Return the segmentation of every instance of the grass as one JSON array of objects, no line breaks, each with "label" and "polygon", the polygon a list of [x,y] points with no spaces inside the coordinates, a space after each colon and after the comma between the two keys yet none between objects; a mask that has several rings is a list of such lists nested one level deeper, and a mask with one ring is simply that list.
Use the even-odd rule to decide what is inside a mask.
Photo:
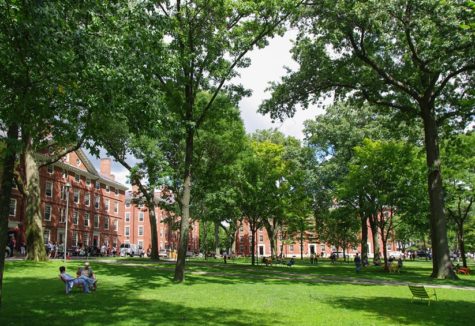
[{"label": "grass", "polygon": [[[98,291],[88,295],[76,291],[70,295],[64,295],[64,287],[58,277],[59,261],[35,264],[22,261],[8,261],[6,265],[2,308],[0,312],[0,325],[288,325],[450,325],[469,324],[475,308],[475,289],[474,276],[462,276],[462,281],[433,280],[429,278],[431,264],[424,261],[409,262],[404,265],[405,271],[400,274],[384,274],[380,268],[371,267],[356,275],[351,264],[331,264],[326,261],[314,266],[298,261],[296,266],[253,267],[238,261],[224,265],[220,260],[201,261],[193,260],[188,263],[185,284],[174,284],[172,280],[174,264],[162,262],[157,264],[145,259],[121,259],[91,262],[99,280]],[[439,300],[428,307],[426,303],[412,302],[410,292],[404,282],[420,283],[432,286],[462,285],[471,289],[436,288]],[[72,275],[81,262],[70,261],[66,266]],[[357,284],[365,280],[369,280],[377,284]]]}]

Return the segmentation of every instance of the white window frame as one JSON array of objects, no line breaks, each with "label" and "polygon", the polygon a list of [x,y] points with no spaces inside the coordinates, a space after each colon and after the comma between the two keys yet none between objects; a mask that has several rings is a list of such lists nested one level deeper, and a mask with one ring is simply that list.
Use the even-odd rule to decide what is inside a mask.
[{"label": "white window frame", "polygon": [[90,215],[90,214],[86,212],[85,214],[84,212],[84,225],[85,227],[89,227]]},{"label": "white window frame", "polygon": [[108,185],[106,185],[106,193],[110,193],[110,186]]},{"label": "white window frame", "polygon": [[[51,221],[52,213],[52,206],[49,204],[45,204],[44,213],[44,220],[47,221]],[[49,214],[48,212],[49,210]]]},{"label": "white window frame", "polygon": [[108,212],[109,212],[110,208],[110,199],[106,198],[105,201],[104,206],[105,204],[105,211]]},{"label": "white window frame", "polygon": [[77,210],[73,210],[73,223],[74,225],[78,225],[79,223],[79,212]]},{"label": "white window frame", "polygon": [[96,181],[95,184],[95,188],[96,190],[100,190],[101,189],[101,185],[99,181]]},{"label": "white window frame", "polygon": [[124,236],[130,236],[130,228],[129,226],[125,226],[124,229]]},{"label": "white window frame", "polygon": [[119,189],[117,188],[114,189],[115,195],[115,196],[119,196]]},{"label": "white window frame", "polygon": [[140,210],[138,220],[139,222],[143,222],[144,220],[144,213],[145,212],[141,211]]},{"label": "white window frame", "polygon": [[114,204],[114,213],[118,214],[119,212],[119,202],[115,201]]},{"label": "white window frame", "polygon": [[58,222],[62,223],[65,223],[66,215],[66,209],[64,208],[60,208],[60,221]]},{"label": "white window frame", "polygon": [[77,173],[75,173],[74,179],[75,177],[75,182],[79,183],[80,181],[80,175]]},{"label": "white window frame", "polygon": [[126,212],[125,215],[125,221],[126,223],[130,223],[130,212]]},{"label": "white window frame", "polygon": [[86,192],[84,196],[84,204],[86,207],[90,207],[91,195],[89,192]]},{"label": "white window frame", "polygon": [[103,220],[104,220],[104,228],[105,230],[109,230],[109,218],[110,220],[109,216],[105,216]]},{"label": "white window frame", "polygon": [[97,196],[95,198],[95,203],[94,205],[95,209],[99,209],[100,207],[100,198],[101,197]]},{"label": "white window frame", "polygon": [[[17,200],[12,198],[11,197],[10,201],[9,216],[16,216],[16,214]],[[13,209],[13,215],[12,212],[12,207]],[[13,202],[13,206],[12,204]]]},{"label": "white window frame", "polygon": [[76,188],[74,188],[73,193],[73,199],[74,203],[79,204],[80,200],[80,189]]},{"label": "white window frame", "polygon": [[83,235],[83,245],[85,246],[89,246],[90,239],[89,238],[89,234],[88,232],[84,232]]},{"label": "white window frame", "polygon": [[100,222],[100,216],[97,214],[95,214],[94,217],[94,228],[99,228]]},{"label": "white window frame", "polygon": [[47,181],[45,184],[45,196],[48,198],[52,198],[53,196],[53,182]]},{"label": "white window frame", "polygon": [[139,237],[143,237],[144,235],[144,227],[143,225],[139,225],[138,228],[138,233],[137,233]]}]

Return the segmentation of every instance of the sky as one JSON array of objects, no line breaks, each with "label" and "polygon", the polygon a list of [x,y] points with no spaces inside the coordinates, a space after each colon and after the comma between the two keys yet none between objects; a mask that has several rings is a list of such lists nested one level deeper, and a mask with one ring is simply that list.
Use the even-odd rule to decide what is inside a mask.
[{"label": "sky", "polygon": [[[292,59],[290,51],[292,47],[292,40],[296,35],[296,31],[291,30],[282,37],[276,37],[269,41],[269,45],[263,49],[258,49],[251,52],[248,56],[251,60],[251,65],[240,71],[240,78],[236,78],[233,82],[239,82],[247,89],[252,89],[252,96],[242,99],[239,105],[241,111],[241,115],[247,132],[251,133],[257,130],[275,128],[286,135],[293,136],[299,139],[303,140],[303,122],[309,119],[313,119],[317,114],[321,114],[323,110],[316,108],[310,108],[306,110],[298,110],[293,118],[288,118],[283,122],[277,121],[273,123],[269,116],[264,116],[256,112],[263,100],[270,97],[270,93],[264,91],[271,81],[279,81],[282,76],[286,74],[285,66],[295,70],[299,66]],[[128,173],[120,164],[113,162],[112,167],[112,172],[115,176],[117,181],[123,184],[128,185],[126,181]],[[90,158],[93,164],[99,171],[99,160],[91,156]]]}]

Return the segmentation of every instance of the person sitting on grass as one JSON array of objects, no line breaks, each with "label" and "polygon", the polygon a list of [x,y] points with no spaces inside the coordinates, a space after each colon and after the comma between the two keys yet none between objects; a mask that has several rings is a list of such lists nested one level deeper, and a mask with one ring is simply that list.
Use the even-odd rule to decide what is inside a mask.
[{"label": "person sitting on grass", "polygon": [[85,278],[73,278],[70,274],[66,273],[66,269],[64,265],[59,268],[61,278],[64,282],[66,286],[66,294],[69,294],[74,286],[78,286],[82,287],[84,293],[89,293],[89,287],[87,282]]},{"label": "person sitting on grass", "polygon": [[292,257],[287,264],[287,266],[291,267],[291,266],[295,264],[295,261],[293,257]]},{"label": "person sitting on grass", "polygon": [[92,269],[90,266],[89,262],[85,262],[85,263],[83,268],[79,268],[77,272],[77,277],[85,280],[91,290],[96,290],[97,285],[97,281],[94,273]]}]

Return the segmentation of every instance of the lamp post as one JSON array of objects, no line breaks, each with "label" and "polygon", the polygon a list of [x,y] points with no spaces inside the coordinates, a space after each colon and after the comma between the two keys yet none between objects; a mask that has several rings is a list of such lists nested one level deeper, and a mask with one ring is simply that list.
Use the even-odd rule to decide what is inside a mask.
[{"label": "lamp post", "polygon": [[68,231],[68,222],[69,216],[68,212],[69,206],[69,190],[71,186],[71,185],[68,181],[65,185],[66,202],[65,221],[65,229],[64,248],[64,263],[66,263],[67,257],[67,249]]}]

